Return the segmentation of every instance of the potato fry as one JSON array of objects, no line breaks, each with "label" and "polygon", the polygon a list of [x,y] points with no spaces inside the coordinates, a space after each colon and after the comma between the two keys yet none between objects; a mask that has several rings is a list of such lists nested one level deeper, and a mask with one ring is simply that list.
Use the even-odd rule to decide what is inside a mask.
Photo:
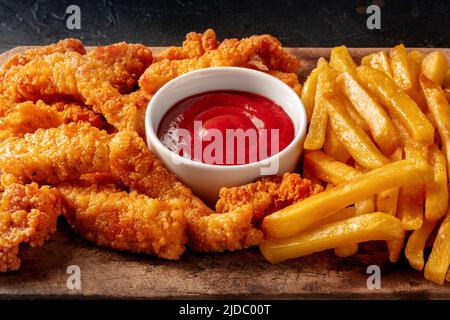
[{"label": "potato fry", "polygon": [[[344,95],[341,95],[341,99],[346,110],[351,119],[360,127],[364,130],[365,133],[369,135],[371,134],[370,129],[368,125],[360,116],[351,103]],[[340,92],[336,92],[336,94],[340,94]]]},{"label": "potato fry", "polygon": [[[397,208],[397,203],[399,190],[397,187],[392,189],[384,190],[376,195],[376,210],[382,212],[396,216]],[[391,155],[390,160],[394,162],[402,160],[403,152],[402,148],[397,148],[397,150]]]},{"label": "potato fry", "polygon": [[389,255],[389,259],[391,263],[397,262],[400,257],[404,244],[407,234],[407,232],[403,230],[403,232],[400,238],[392,240],[388,240],[386,241],[388,249]]},{"label": "potato fry", "polygon": [[432,232],[436,224],[436,221],[431,221],[425,220],[421,228],[412,232],[408,240],[405,250],[405,255],[411,267],[417,270],[422,270],[425,264],[424,259],[424,251],[426,244],[428,238]]},{"label": "potato fry", "polygon": [[351,218],[338,222],[325,225],[313,230],[307,231],[293,236],[289,238],[279,239],[271,239],[263,241],[260,245],[261,252],[266,259],[272,263],[279,263],[285,260],[303,256],[340,246],[345,246],[357,243],[375,240],[385,240],[394,239],[401,237],[402,231],[400,221],[395,217],[382,213],[377,212]]},{"label": "potato fry", "polygon": [[347,181],[352,179],[361,174],[358,170],[339,161],[337,161],[332,157],[319,150],[305,150],[304,159],[304,164],[309,168],[312,173],[320,179],[324,181],[332,184],[336,186],[343,184]]},{"label": "potato fry", "polygon": [[444,95],[448,103],[449,102],[450,104],[450,87],[448,87],[444,89],[443,92]]},{"label": "potato fry", "polygon": [[[379,52],[378,52],[368,56],[368,58],[364,57],[362,61],[361,60],[361,65],[371,67],[375,69],[383,72],[392,79],[393,77],[392,71],[391,69],[389,57],[385,51],[381,51]],[[365,63],[364,58],[368,59]]]},{"label": "potato fry", "polygon": [[447,173],[445,156],[442,154],[437,145],[433,145],[429,147],[429,163],[433,166],[434,174],[434,181],[426,185],[425,214],[426,219],[430,221],[436,221],[442,218],[446,214],[448,207],[448,200],[449,200],[447,184]]},{"label": "potato fry", "polygon": [[305,164],[305,161],[303,164],[303,168],[302,172],[303,174],[303,178],[310,180],[313,184],[321,184],[321,180],[312,173],[311,170],[308,165]]},{"label": "potato fry", "polygon": [[450,172],[450,110],[449,103],[446,99],[440,87],[424,76],[422,75],[420,78],[420,84],[427,102],[428,107],[434,123],[436,124],[439,134],[441,138],[444,151],[447,161],[447,172]]},{"label": "potato fry", "polygon": [[432,144],[434,140],[434,131],[433,127],[424,114],[413,100],[405,93],[387,76],[384,73],[369,67],[358,67],[357,70],[358,77],[362,84],[386,107],[388,112],[391,116],[399,119],[411,134],[415,141],[428,145]]},{"label": "potato fry", "polygon": [[440,226],[433,246],[432,251],[427,262],[425,266],[425,278],[429,280],[439,284],[443,284],[445,280],[447,273],[449,269],[450,259],[450,214],[448,213],[446,217]]},{"label": "potato fry", "polygon": [[408,58],[413,60],[421,66],[423,60],[425,56],[425,54],[421,52],[416,50],[413,50],[408,53]]},{"label": "potato fry", "polygon": [[387,189],[396,188],[408,185],[418,185],[427,183],[433,179],[433,172],[429,164],[422,160],[402,160],[371,171],[356,177],[350,181],[329,191],[325,191],[286,207],[267,216],[263,221],[262,228],[266,236],[278,238],[287,237],[294,235],[307,229],[316,221],[332,215],[339,210],[382,191]]},{"label": "potato fry", "polygon": [[386,112],[382,107],[358,82],[355,77],[348,73],[343,73],[336,78],[336,85],[343,93],[347,97],[363,120],[368,124],[373,138],[376,143],[385,155],[388,155],[394,152],[399,143],[399,137],[396,129],[394,125]]},{"label": "potato fry", "polygon": [[355,255],[358,251],[359,248],[358,243],[352,243],[344,246],[336,247],[334,250],[335,255],[342,258],[349,257]]},{"label": "potato fry", "polygon": [[328,122],[326,136],[323,148],[326,154],[330,155],[331,156],[337,160],[343,162],[343,163],[347,162],[350,157],[350,155],[332,129]]},{"label": "potato fry", "polygon": [[448,68],[446,72],[446,74],[444,80],[442,84],[442,88],[449,88],[450,86],[450,68]]},{"label": "potato fry", "polygon": [[327,108],[331,127],[347,150],[351,154],[352,158],[362,166],[369,169],[375,169],[389,163],[389,161],[378,149],[367,134],[358,126],[353,122],[347,114],[345,109],[337,98],[330,95],[323,100]]},{"label": "potato fry", "polygon": [[409,66],[408,56],[405,48],[403,44],[401,44],[396,46],[390,50],[391,67],[393,75],[393,78],[398,87],[406,91],[412,88],[413,85],[412,82],[411,74]]},{"label": "potato fry", "polygon": [[[398,209],[397,216],[402,222],[403,230],[417,230],[422,226],[424,214],[425,190],[425,186],[421,184],[405,186],[400,189],[398,199]],[[405,157],[412,160],[417,159],[427,159],[427,157],[417,153],[412,144],[405,145]]]},{"label": "potato fry", "polygon": [[304,144],[304,148],[310,150],[317,150],[322,148],[325,139],[328,117],[326,107],[323,101],[323,97],[325,93],[333,91],[336,74],[325,62],[321,66],[322,69],[318,76],[316,91],[314,101],[314,107],[308,132]]},{"label": "potato fry", "polygon": [[314,109],[314,104],[317,84],[318,76],[322,68],[321,67],[317,67],[311,71],[304,84],[301,93],[301,98],[306,110],[307,115],[308,123],[311,121],[311,117]]},{"label": "potato fry", "polygon": [[412,84],[412,86],[410,89],[406,91],[409,96],[414,100],[423,112],[427,112],[427,107],[425,99],[421,93],[420,95],[420,87],[419,78],[421,71],[421,66],[420,62],[416,61],[416,59],[409,56],[408,54],[408,59],[409,65]]},{"label": "potato fry", "polygon": [[439,51],[434,51],[425,56],[422,62],[422,73],[429,79],[439,85],[443,85],[442,84],[446,76],[447,71],[448,67],[448,62],[444,55]]},{"label": "potato fry", "polygon": [[356,211],[354,207],[348,207],[343,209],[342,209],[337,212],[334,214],[323,219],[317,221],[317,222],[310,226],[309,230],[317,229],[318,228],[324,225],[337,222],[340,221],[356,216]]},{"label": "potato fry", "polygon": [[346,72],[351,74],[355,74],[356,65],[351,56],[348,50],[345,46],[338,46],[340,47],[335,47],[331,50],[330,57],[330,66],[336,70],[340,73]]},{"label": "potato fry", "polygon": [[364,66],[371,66],[371,61],[373,58],[375,54],[376,53],[370,53],[372,54],[368,54],[362,57],[361,60],[360,64]]}]

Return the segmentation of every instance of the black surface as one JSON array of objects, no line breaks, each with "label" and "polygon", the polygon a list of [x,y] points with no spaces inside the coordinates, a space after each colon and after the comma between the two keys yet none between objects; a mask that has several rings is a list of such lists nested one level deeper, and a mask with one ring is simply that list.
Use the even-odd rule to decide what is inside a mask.
[{"label": "black surface", "polygon": [[[355,47],[381,47],[403,42],[408,46],[421,47],[450,47],[450,0],[422,1],[384,1],[380,0],[368,1],[357,0],[339,1],[296,1],[292,0],[274,1],[250,1],[246,0],[230,1],[184,0],[166,1],[34,1],[0,0],[0,50],[4,50],[20,45],[47,44],[66,37],[74,37],[82,39],[87,45],[105,44],[118,41],[141,42],[154,46],[177,44],[183,40],[185,33],[193,30],[202,31],[209,27],[214,28],[220,37],[240,37],[261,33],[269,33],[278,37],[286,46],[327,47],[342,44]],[[81,9],[81,30],[69,30],[66,26],[66,7],[71,4],[78,4]],[[367,14],[365,8],[374,3],[381,6],[381,30],[368,30],[366,26]]]}]

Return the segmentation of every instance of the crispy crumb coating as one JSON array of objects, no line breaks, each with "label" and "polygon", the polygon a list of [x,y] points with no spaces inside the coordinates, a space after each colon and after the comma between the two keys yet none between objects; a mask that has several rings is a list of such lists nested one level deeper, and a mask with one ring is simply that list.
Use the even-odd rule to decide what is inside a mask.
[{"label": "crispy crumb coating", "polygon": [[228,39],[223,41],[216,50],[212,50],[199,57],[195,57],[190,59],[176,60],[165,59],[152,64],[143,74],[139,81],[140,87],[150,94],[154,93],[167,82],[176,77],[187,72],[210,67],[233,66],[244,66],[250,62],[255,56],[259,56],[266,66],[271,70],[276,70],[289,73],[298,73],[299,63],[298,59],[284,50],[277,39],[269,35],[258,35],[240,40],[234,39]]},{"label": "crispy crumb coating", "polygon": [[125,42],[121,42],[106,46],[99,46],[97,47],[87,55],[88,58],[93,59],[101,63],[102,67],[100,71],[102,75],[94,75],[92,76],[105,78],[111,85],[121,93],[129,93],[135,86],[140,76],[153,61],[152,51],[147,47],[141,44],[129,44]]},{"label": "crispy crumb coating", "polygon": [[313,183],[307,179],[302,179],[300,175],[296,173],[286,173],[282,176],[277,176],[265,177],[256,182],[236,187],[220,189],[219,199],[216,204],[216,212],[226,212],[232,210],[248,203],[253,203],[256,210],[254,214],[254,220],[260,222],[267,215],[273,212],[281,209],[296,202],[323,191],[322,186]]},{"label": "crispy crumb coating", "polygon": [[0,142],[10,137],[22,137],[27,133],[32,133],[41,128],[45,129],[48,128],[56,127],[63,123],[63,117],[58,111],[39,100],[36,104],[30,101],[19,103],[13,108],[2,118],[0,118]]},{"label": "crispy crumb coating", "polygon": [[79,101],[83,101],[78,91],[75,73],[78,68],[86,58],[75,51],[70,51],[65,53],[56,52],[51,54],[33,59],[25,65],[12,70],[5,75],[4,84],[6,86],[5,93],[11,96],[14,100],[19,102],[29,100],[34,102],[40,99],[49,102],[68,99]]},{"label": "crispy crumb coating", "polygon": [[193,195],[191,190],[184,185],[171,173],[161,163],[148,149],[144,141],[134,132],[122,131],[117,133],[111,141],[110,148],[110,160],[112,173],[119,177],[127,187],[154,198],[165,199],[176,199],[186,204],[184,212],[187,223],[188,246],[197,251],[219,251],[241,249],[256,245],[262,240],[262,233],[252,225],[253,206],[251,204],[226,213],[216,214],[199,199]]},{"label": "crispy crumb coating", "polygon": [[84,55],[86,52],[83,43],[77,39],[69,38],[60,41],[54,44],[39,48],[31,49],[28,50],[23,53],[18,53],[13,56],[6,62],[1,66],[0,71],[0,83],[1,83],[7,72],[15,67],[22,66],[34,59],[49,55],[56,52],[60,53],[64,53],[72,51]]},{"label": "crispy crumb coating", "polygon": [[101,246],[106,246],[114,249],[145,253],[168,259],[178,259],[185,250],[184,245],[186,243],[185,222],[181,203],[175,200],[163,200],[153,199],[133,191],[129,193],[121,191],[114,187],[101,187],[97,185],[83,186],[75,184],[63,184],[58,187],[62,195],[64,207],[64,215],[72,227],[84,238]]},{"label": "crispy crumb coating", "polygon": [[301,94],[302,85],[299,82],[299,81],[298,77],[296,73],[287,73],[279,71],[268,71],[270,72],[268,73],[277,78],[285,83],[289,86],[300,96]]},{"label": "crispy crumb coating", "polygon": [[2,195],[0,202],[0,272],[5,272],[9,270],[17,270],[20,265],[20,260],[17,256],[20,243],[27,243],[34,248],[42,245],[56,230],[57,217],[61,212],[61,200],[59,192],[55,189],[47,186],[40,187],[35,183],[27,185],[13,184],[6,188]]},{"label": "crispy crumb coating", "polygon": [[219,44],[217,40],[215,32],[211,29],[207,29],[203,34],[194,32],[191,32],[186,35],[186,38],[181,47],[177,47],[173,46],[166,49],[156,56],[154,62],[156,62],[167,59],[170,60],[175,60],[190,59],[202,56],[204,53],[217,49]]},{"label": "crispy crumb coating", "polygon": [[53,184],[65,181],[77,179],[82,173],[109,171],[109,142],[110,138],[106,132],[98,129],[86,123],[71,123],[62,125],[56,128],[40,129],[32,134],[27,134],[22,138],[9,138],[0,144],[0,169],[3,174],[2,183],[7,184],[11,181],[25,183],[32,182]]}]

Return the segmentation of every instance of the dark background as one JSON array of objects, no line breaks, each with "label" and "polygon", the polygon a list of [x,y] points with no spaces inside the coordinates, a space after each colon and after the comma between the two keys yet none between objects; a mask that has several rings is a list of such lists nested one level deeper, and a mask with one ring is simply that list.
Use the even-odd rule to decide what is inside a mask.
[{"label": "dark background", "polygon": [[[164,1],[160,0],[154,1],[34,1],[0,0],[0,50],[3,51],[18,45],[45,44],[67,37],[81,38],[87,45],[105,44],[119,41],[140,42],[155,46],[179,44],[188,31],[202,31],[209,27],[215,28],[219,38],[230,37],[241,37],[261,33],[269,33],[278,37],[286,46],[327,47],[343,44],[355,47],[387,47],[402,42],[411,47],[450,47],[450,0],[428,1],[424,0],[396,1],[392,0],[302,1],[287,0],[277,1],[251,1],[247,0],[229,1],[186,0]],[[381,30],[368,30],[366,26],[366,7],[371,4],[378,4],[381,8]],[[81,9],[81,30],[67,30],[66,25],[66,8],[71,4],[78,4]]]}]

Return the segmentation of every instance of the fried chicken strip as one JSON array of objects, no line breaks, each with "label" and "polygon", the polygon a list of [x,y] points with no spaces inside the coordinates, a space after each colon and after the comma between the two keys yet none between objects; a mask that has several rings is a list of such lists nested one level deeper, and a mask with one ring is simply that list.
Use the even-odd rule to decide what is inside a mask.
[{"label": "fried chicken strip", "polygon": [[176,77],[187,72],[210,67],[233,66],[243,66],[250,62],[257,55],[260,57],[266,66],[271,70],[276,70],[291,73],[297,73],[299,66],[299,62],[297,58],[284,51],[278,40],[269,35],[258,35],[240,40],[234,39],[228,39],[223,41],[216,50],[210,51],[199,57],[189,59],[177,60],[171,60],[165,59],[152,64],[144,73],[139,80],[140,87],[150,94],[154,93],[167,82]]},{"label": "fried chicken strip", "polygon": [[13,184],[6,188],[1,197],[0,204],[0,272],[5,272],[9,270],[17,270],[20,265],[20,260],[17,256],[19,251],[19,244],[26,243],[33,247],[41,246],[56,230],[57,217],[61,212],[61,200],[59,192],[56,189],[45,186],[39,188],[37,184],[33,183],[28,185]]},{"label": "fried chicken strip", "polygon": [[219,199],[216,204],[216,212],[225,212],[233,210],[242,206],[248,203],[254,203],[254,208],[258,209],[254,213],[254,222],[260,222],[267,215],[273,212],[281,209],[291,204],[323,191],[322,186],[313,183],[307,179],[302,179],[298,173],[286,173],[282,176],[277,176],[265,177],[256,182],[236,187],[220,189]]},{"label": "fried chicken strip", "polygon": [[92,77],[100,78],[105,78],[112,86],[122,94],[131,92],[136,85],[139,78],[144,71],[153,61],[152,51],[147,47],[141,44],[130,44],[123,42],[121,42],[106,46],[99,46],[97,47],[87,55],[88,60],[94,60],[100,63],[102,66],[100,70],[101,74],[93,74]]},{"label": "fried chicken strip", "polygon": [[56,128],[45,129],[38,129],[34,134],[27,134],[22,138],[9,138],[0,144],[0,169],[2,173],[2,183],[7,185],[13,182],[27,183],[32,182],[54,184],[70,180],[74,180],[84,173],[108,171],[110,167],[109,162],[109,142],[110,138],[106,132],[98,129],[86,123],[72,123],[62,125]]},{"label": "fried chicken strip", "polygon": [[95,184],[88,186],[73,184],[62,184],[58,188],[62,195],[64,207],[64,215],[72,227],[84,238],[101,246],[106,246],[114,249],[145,253],[168,259],[178,259],[184,251],[184,246],[186,242],[185,227],[185,219],[183,213],[182,204],[175,200],[168,201],[153,199],[133,191],[129,193],[119,190],[112,186],[99,186]]},{"label": "fried chicken strip", "polygon": [[219,44],[217,40],[215,32],[211,29],[207,29],[203,34],[199,33],[191,32],[186,35],[186,38],[181,47],[177,47],[173,46],[168,48],[163,51],[156,57],[154,63],[162,60],[179,60],[196,58],[201,56],[207,52],[217,49]]},{"label": "fried chicken strip", "polygon": [[6,73],[18,66],[22,66],[34,59],[49,55],[56,52],[61,53],[65,53],[71,51],[76,52],[82,55],[86,54],[84,46],[82,42],[76,39],[69,38],[60,41],[54,44],[49,45],[41,48],[31,49],[28,50],[23,53],[19,53],[14,55],[6,62],[1,66],[0,71],[0,83],[2,83]]},{"label": "fried chicken strip", "polygon": [[110,160],[112,173],[119,177],[127,187],[147,195],[152,198],[165,199],[176,199],[186,204],[184,213],[186,218],[187,226],[188,246],[197,251],[218,251],[242,249],[258,244],[262,239],[262,232],[252,226],[252,218],[254,209],[251,203],[226,213],[215,213],[198,198],[193,195],[191,190],[182,183],[164,167],[162,163],[150,152],[144,142],[135,132],[122,131],[117,133],[111,141],[110,148]]}]

